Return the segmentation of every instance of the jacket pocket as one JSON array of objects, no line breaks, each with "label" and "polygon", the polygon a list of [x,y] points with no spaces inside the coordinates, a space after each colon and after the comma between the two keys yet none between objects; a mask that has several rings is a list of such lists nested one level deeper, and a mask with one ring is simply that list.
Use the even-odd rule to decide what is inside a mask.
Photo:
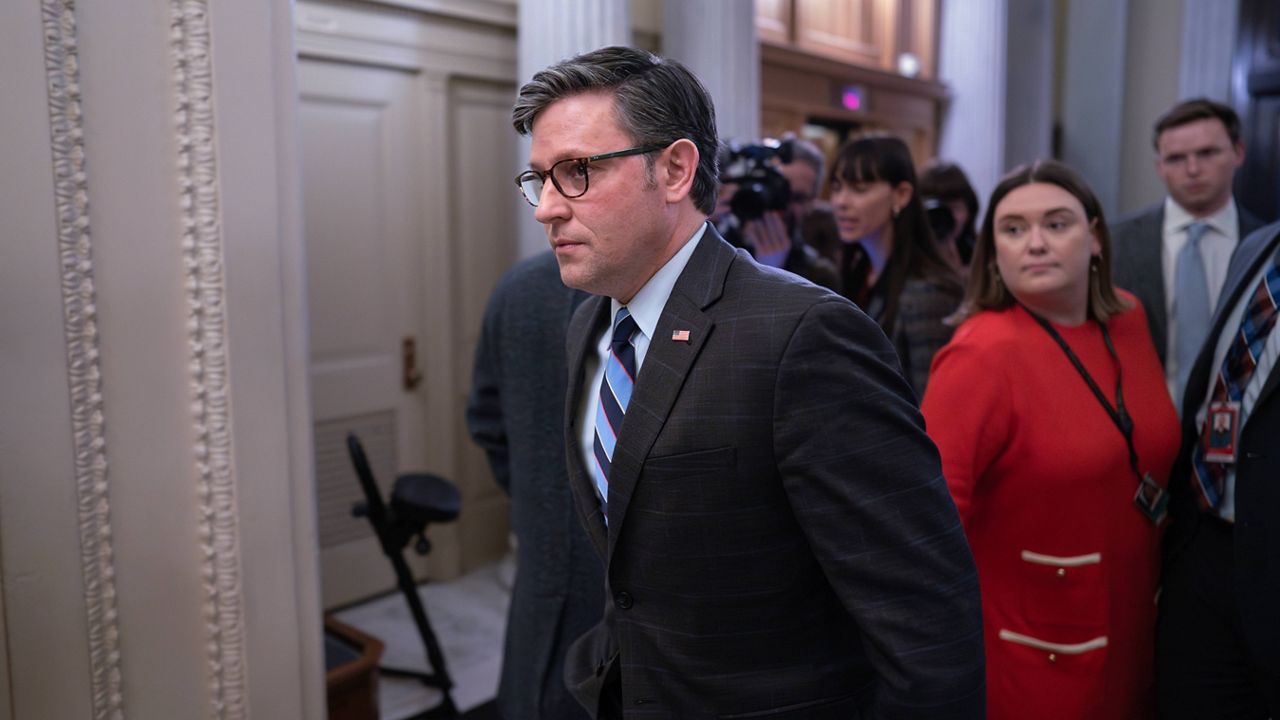
[{"label": "jacket pocket", "polygon": [[1001,629],[998,636],[1002,640],[1045,652],[1047,659],[1057,660],[1058,656],[1080,655],[1106,647],[1108,643],[1108,637],[1104,635],[1091,638],[1082,642],[1072,643],[1064,643],[1056,642],[1029,635],[1018,633],[1005,629]]},{"label": "jacket pocket", "polygon": [[733,446],[658,456],[651,456],[644,461],[643,470],[646,477],[662,480],[720,472],[733,467],[736,451]]},{"label": "jacket pocket", "polygon": [[1106,662],[1108,651],[1108,636],[1076,633],[1058,635],[1017,633],[1003,628],[998,632],[999,644],[988,651],[988,716],[994,718],[1087,718],[1100,716],[1100,700],[1106,696]]},{"label": "jacket pocket", "polygon": [[1030,628],[1049,630],[1056,628],[1068,628],[1101,632],[1106,625],[1107,613],[1107,591],[1102,553],[1096,552],[1067,556],[1053,555],[1025,549],[1021,551],[1017,591],[1021,598],[1022,614]]}]

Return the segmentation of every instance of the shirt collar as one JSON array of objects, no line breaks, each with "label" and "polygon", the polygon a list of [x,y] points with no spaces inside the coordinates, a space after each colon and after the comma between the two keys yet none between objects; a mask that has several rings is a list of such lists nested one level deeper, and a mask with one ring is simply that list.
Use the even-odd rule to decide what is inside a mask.
[{"label": "shirt collar", "polygon": [[[708,226],[705,221],[675,254],[651,277],[626,306],[640,329],[647,338],[653,338],[657,323],[674,287],[676,282],[683,271],[699,241],[705,233]],[[611,318],[616,318],[618,310],[624,306],[615,299],[611,299]]]},{"label": "shirt collar", "polygon": [[1164,209],[1164,224],[1163,231],[1166,236],[1176,232],[1184,232],[1189,224],[1198,221],[1203,222],[1218,233],[1230,237],[1235,237],[1238,229],[1238,211],[1233,198],[1215,213],[1203,218],[1196,218],[1170,197],[1166,197]]}]

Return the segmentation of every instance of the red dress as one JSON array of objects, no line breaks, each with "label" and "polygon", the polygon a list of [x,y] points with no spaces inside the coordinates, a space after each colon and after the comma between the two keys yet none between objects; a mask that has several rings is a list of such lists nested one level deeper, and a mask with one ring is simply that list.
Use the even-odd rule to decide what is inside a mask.
[{"label": "red dress", "polygon": [[[984,311],[965,322],[934,360],[923,406],[928,431],[940,450],[944,472],[962,518],[978,569],[982,594],[989,719],[1028,718],[1134,719],[1153,716],[1155,595],[1158,583],[1160,530],[1132,502],[1139,481],[1131,470],[1125,439],[1056,342],[1019,306],[1004,311]],[[1164,487],[1179,448],[1179,426],[1140,304],[1130,295],[1121,293],[1135,307],[1109,320],[1108,327],[1122,367],[1124,400],[1134,422],[1134,437],[1141,467]],[[1117,371],[1096,322],[1056,328],[1113,404]]]}]

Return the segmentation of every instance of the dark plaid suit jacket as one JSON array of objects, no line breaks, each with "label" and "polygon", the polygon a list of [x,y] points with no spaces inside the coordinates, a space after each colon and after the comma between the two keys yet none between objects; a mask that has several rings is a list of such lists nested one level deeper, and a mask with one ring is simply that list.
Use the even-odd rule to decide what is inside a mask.
[{"label": "dark plaid suit jacket", "polygon": [[[1232,537],[1234,556],[1230,561],[1236,580],[1235,592],[1248,650],[1271,674],[1280,675],[1280,614],[1276,610],[1276,599],[1280,594],[1280,514],[1280,452],[1275,451],[1280,433],[1280,364],[1272,369],[1241,431],[1238,444],[1235,489],[1235,522]],[[1212,367],[1218,343],[1224,333],[1238,333],[1239,325],[1229,327],[1226,320],[1243,295],[1255,291],[1254,275],[1280,251],[1280,222],[1263,227],[1242,240],[1230,263],[1224,287],[1212,320],[1212,328],[1189,377],[1182,410],[1183,443],[1170,479],[1170,514],[1172,522],[1164,539],[1165,573],[1182,559],[1182,551],[1191,540],[1204,516],[1195,502],[1191,485],[1191,452],[1200,438],[1195,418],[1208,393],[1217,369]],[[1184,629],[1162,622],[1160,632],[1181,633]]]},{"label": "dark plaid suit jacket", "polygon": [[[565,682],[595,717],[658,718],[961,718],[982,717],[985,699],[981,620],[976,572],[940,464],[892,349],[879,327],[845,299],[784,272],[763,268],[708,229],[672,292],[656,329],[618,436],[610,478],[607,529],[580,451],[578,407],[584,388],[584,361],[608,322],[609,300],[598,296],[583,303],[570,323],[566,436],[570,482],[581,519],[606,565],[606,618],[570,648]],[[671,339],[680,330],[689,330],[687,343]]]}]

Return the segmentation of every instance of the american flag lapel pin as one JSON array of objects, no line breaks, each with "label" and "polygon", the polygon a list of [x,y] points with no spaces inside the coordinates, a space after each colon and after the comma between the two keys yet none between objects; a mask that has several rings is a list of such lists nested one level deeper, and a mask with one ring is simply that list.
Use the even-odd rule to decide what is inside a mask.
[{"label": "american flag lapel pin", "polygon": [[683,342],[687,343],[690,342],[690,331],[686,329],[681,330],[676,330],[672,332],[671,340],[677,342]]}]

